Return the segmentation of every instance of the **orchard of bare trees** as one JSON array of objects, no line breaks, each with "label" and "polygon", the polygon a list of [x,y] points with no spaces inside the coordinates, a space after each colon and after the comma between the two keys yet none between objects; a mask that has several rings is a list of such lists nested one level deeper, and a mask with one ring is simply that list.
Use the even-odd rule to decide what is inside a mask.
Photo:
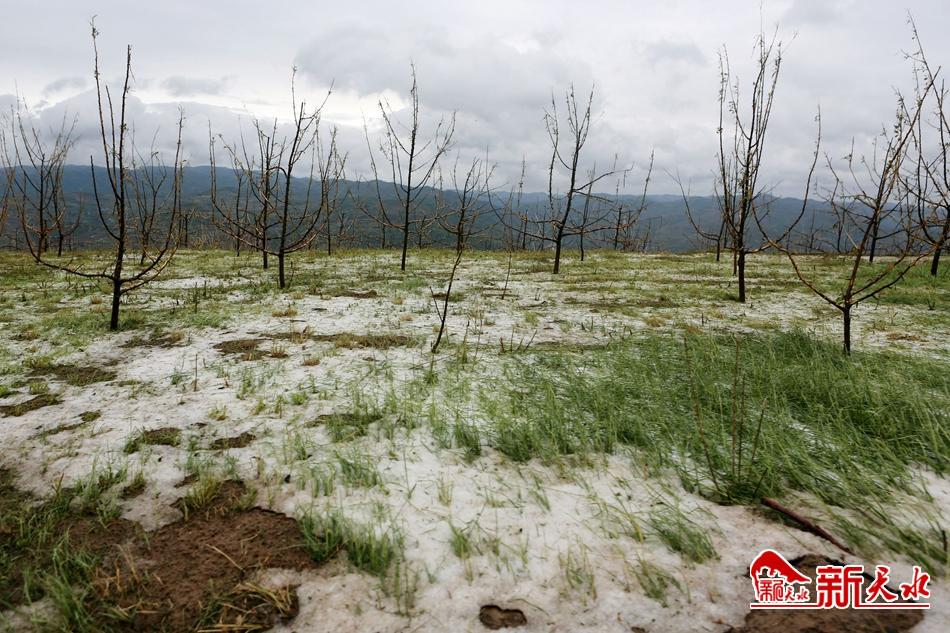
[{"label": "orchard of bare trees", "polygon": [[[114,92],[102,82],[96,30],[93,26],[94,79],[97,91],[101,155],[88,157],[92,192],[78,193],[63,186],[64,169],[75,161],[75,120],[66,115],[55,129],[42,129],[24,102],[3,116],[3,226],[9,246],[28,251],[38,264],[109,285],[112,298],[110,329],[118,329],[122,297],[158,277],[193,231],[202,245],[229,248],[238,256],[256,251],[265,270],[276,260],[278,288],[294,286],[294,252],[325,250],[328,258],[341,248],[364,245],[400,249],[399,270],[406,272],[411,248],[451,247],[456,255],[439,315],[444,330],[451,289],[465,250],[477,247],[548,254],[553,275],[562,272],[565,251],[576,251],[582,262],[593,248],[635,253],[664,248],[654,233],[666,218],[651,213],[650,184],[657,155],[637,147],[640,166],[620,147],[607,167],[591,159],[591,134],[599,116],[595,91],[554,90],[539,119],[550,150],[545,160],[523,158],[519,184],[500,181],[489,148],[468,157],[455,147],[456,115],[432,119],[425,110],[415,65],[409,67],[408,102],[398,109],[382,98],[377,105],[379,126],[362,125],[370,173],[347,178],[348,149],[340,146],[338,129],[323,120],[332,89],[314,104],[299,96],[293,69],[287,120],[250,117],[236,138],[225,138],[209,121],[207,182],[196,185],[204,193],[184,199],[185,160],[181,141],[186,115],[179,116],[175,155],[166,158],[156,147],[157,134],[147,149],[135,140],[135,122],[128,119],[127,104],[133,82],[131,46],[126,51],[125,82]],[[906,56],[915,92],[897,97],[893,116],[868,149],[854,148],[844,158],[822,153],[820,113],[812,165],[803,165],[803,196],[798,214],[779,216],[766,171],[773,148],[769,131],[773,111],[782,107],[780,74],[787,54],[778,35],[758,34],[750,78],[735,74],[725,45],[719,53],[717,156],[710,170],[717,213],[698,216],[691,185],[673,174],[682,196],[681,212],[694,232],[694,246],[729,253],[738,302],[745,303],[756,295],[748,276],[759,253],[783,253],[803,285],[842,314],[844,350],[850,351],[853,308],[896,285],[916,265],[926,259],[935,277],[950,234],[950,169],[947,154],[950,132],[945,105],[947,90],[938,67],[930,65],[913,21],[909,22],[915,49]],[[839,287],[810,278],[801,258],[829,253],[851,262]],[[95,263],[79,262],[69,253],[81,236],[98,247],[108,238],[112,255]],[[542,174],[547,191],[530,195],[523,182],[533,174]],[[671,176],[676,166],[662,167]]]}]

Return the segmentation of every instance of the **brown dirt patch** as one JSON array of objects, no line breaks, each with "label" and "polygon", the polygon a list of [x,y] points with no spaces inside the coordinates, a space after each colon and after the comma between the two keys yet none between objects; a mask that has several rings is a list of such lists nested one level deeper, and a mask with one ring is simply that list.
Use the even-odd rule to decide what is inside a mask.
[{"label": "brown dirt patch", "polygon": [[58,395],[48,394],[40,394],[30,399],[20,403],[11,405],[0,405],[0,415],[15,417],[21,416],[29,412],[45,407],[58,404],[62,401]]},{"label": "brown dirt patch", "polygon": [[143,445],[153,445],[178,446],[181,438],[181,430],[173,427],[163,427],[161,428],[148,430],[139,432],[130,437],[125,446],[124,450],[126,454],[131,454],[137,452]]},{"label": "brown dirt patch", "polygon": [[284,335],[279,335],[268,336],[268,339],[262,338],[239,339],[218,343],[212,347],[224,354],[236,355],[240,356],[242,361],[247,361],[258,360],[266,355],[273,358],[283,358],[288,355],[283,349],[276,346],[269,350],[263,350],[259,349],[260,345],[268,340],[278,339],[292,336],[291,332]]},{"label": "brown dirt patch", "polygon": [[94,366],[83,366],[68,364],[60,364],[37,367],[29,375],[36,377],[51,377],[56,380],[75,386],[85,386],[96,383],[114,380],[118,374],[114,371]]},{"label": "brown dirt patch", "polygon": [[177,331],[162,333],[157,332],[148,337],[143,337],[135,336],[119,347],[123,348],[148,347],[170,348],[176,346],[185,339],[184,333]]},{"label": "brown dirt patch", "polygon": [[235,448],[244,448],[257,439],[253,433],[245,432],[237,436],[225,438],[220,438],[211,443],[210,448],[214,450],[221,450]]},{"label": "brown dirt patch", "polygon": [[[266,628],[296,612],[296,600],[287,600],[288,587],[281,590],[265,590],[251,583],[258,570],[269,568],[307,569],[317,566],[306,551],[297,522],[290,517],[258,508],[235,510],[235,500],[247,492],[240,482],[224,482],[211,502],[185,519],[156,530],[130,548],[126,556],[116,560],[108,575],[100,578],[96,585],[102,599],[130,614],[129,621],[119,626],[120,630],[160,630],[172,633],[206,627],[218,630],[249,630],[245,628],[224,628],[218,625],[252,621]],[[284,590],[284,597],[271,595]]]},{"label": "brown dirt patch", "polygon": [[[923,619],[924,615],[920,610],[852,609],[759,609],[748,612],[743,627],[729,629],[728,633],[891,633],[901,633],[909,631]],[[789,561],[801,572],[811,578],[813,588],[817,565],[843,564],[814,554],[809,554]],[[874,580],[866,575],[862,591]]]},{"label": "brown dirt patch", "polygon": [[303,331],[297,332],[292,331],[290,332],[277,333],[268,335],[268,338],[275,340],[281,340],[296,344],[301,344],[311,339],[309,331],[306,327]]},{"label": "brown dirt patch", "polygon": [[37,582],[37,575],[52,570],[56,558],[70,560],[63,552],[81,550],[98,557],[105,556],[116,550],[116,546],[130,541],[137,530],[136,524],[126,520],[115,518],[103,522],[94,512],[85,512],[70,506],[76,494],[76,490],[58,489],[49,499],[39,500],[30,494],[15,489],[11,472],[0,468],[0,610],[43,598],[43,582]]},{"label": "brown dirt patch", "polygon": [[359,299],[370,299],[378,297],[378,293],[374,290],[370,289],[365,291],[357,290],[343,290],[332,293],[333,296],[338,297],[345,297]]},{"label": "brown dirt patch", "polygon": [[337,347],[350,349],[361,348],[385,349],[410,345],[412,341],[411,337],[394,334],[357,334],[345,332],[336,334],[313,335],[313,341],[331,342]]},{"label": "brown dirt patch", "polygon": [[479,611],[479,619],[484,626],[493,630],[524,626],[528,623],[524,614],[521,610],[513,609],[506,609],[493,605],[483,605]]},{"label": "brown dirt patch", "polygon": [[224,354],[241,356],[242,360],[256,360],[261,358],[263,354],[258,348],[265,340],[261,338],[253,338],[251,339],[240,339],[224,341],[213,346],[214,349],[219,351]]}]

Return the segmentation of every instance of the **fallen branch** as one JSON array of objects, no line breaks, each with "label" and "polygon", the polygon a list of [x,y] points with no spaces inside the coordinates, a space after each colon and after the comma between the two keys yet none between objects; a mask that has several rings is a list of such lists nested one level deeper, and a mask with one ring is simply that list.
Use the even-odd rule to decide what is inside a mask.
[{"label": "fallen branch", "polygon": [[851,549],[844,545],[828,532],[805,517],[794,511],[784,506],[774,499],[764,496],[761,500],[762,504],[792,519],[801,525],[804,530],[826,540],[848,554],[855,555]]}]

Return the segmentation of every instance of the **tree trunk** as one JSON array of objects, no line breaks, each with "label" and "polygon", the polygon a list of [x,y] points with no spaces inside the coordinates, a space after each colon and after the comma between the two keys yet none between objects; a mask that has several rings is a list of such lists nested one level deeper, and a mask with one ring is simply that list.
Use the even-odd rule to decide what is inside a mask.
[{"label": "tree trunk", "polygon": [[947,211],[947,217],[945,221],[941,235],[941,238],[937,245],[932,259],[930,271],[931,276],[936,276],[938,271],[939,263],[942,252],[950,235],[950,208]]},{"label": "tree trunk", "polygon": [[563,229],[559,227],[555,243],[555,257],[554,261],[553,274],[558,274],[559,272],[561,254],[562,246],[562,241]]},{"label": "tree trunk", "polygon": [[847,304],[843,310],[842,308],[843,324],[843,347],[846,355],[850,355],[851,351],[851,312],[852,306]]},{"label": "tree trunk", "polygon": [[401,259],[400,270],[404,272],[406,268],[407,252],[409,236],[409,208],[408,197],[407,199],[403,228],[403,237],[401,253]]},{"label": "tree trunk", "polygon": [[[110,330],[115,331],[118,329],[119,319],[119,311],[121,295],[121,282],[117,271],[115,279],[113,277],[113,284],[112,301],[110,323]],[[121,270],[118,266],[116,270]]]},{"label": "tree trunk", "polygon": [[878,238],[879,229],[880,225],[879,220],[873,220],[872,236],[869,253],[868,263],[873,263],[875,257]]},{"label": "tree trunk", "polygon": [[278,261],[278,270],[279,288],[283,290],[286,286],[285,279],[285,254],[283,251],[279,251],[277,255]]},{"label": "tree trunk", "polygon": [[739,294],[738,301],[745,304],[746,299],[745,276],[745,265],[746,253],[744,250],[740,250],[738,254],[737,263],[737,269],[739,289]]}]

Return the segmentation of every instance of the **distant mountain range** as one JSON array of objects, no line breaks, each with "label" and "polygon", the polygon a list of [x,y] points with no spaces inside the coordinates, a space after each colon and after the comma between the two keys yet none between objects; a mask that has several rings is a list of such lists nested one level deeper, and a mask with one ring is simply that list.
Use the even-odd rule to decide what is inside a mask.
[{"label": "distant mountain range", "polygon": [[[631,230],[641,237],[647,236],[646,249],[652,251],[684,252],[708,248],[709,244],[698,238],[686,215],[684,200],[680,195],[647,195],[639,224]],[[340,221],[344,226],[344,243],[355,246],[379,246],[382,241],[382,228],[361,210],[356,201],[363,200],[368,209],[376,209],[376,183],[372,181],[345,181],[340,184],[340,192],[348,192],[339,205],[339,212],[331,221],[332,241],[338,242],[341,234]],[[95,207],[92,175],[89,166],[69,165],[64,168],[62,183],[65,198],[72,214],[82,206],[79,226],[71,240],[73,248],[104,246],[107,241]],[[227,244],[231,241],[213,226],[210,190],[211,166],[185,167],[182,190],[183,206],[193,214],[188,228],[190,245]],[[825,203],[810,204],[793,240],[802,241],[804,232],[817,234],[822,239],[834,241],[834,217]],[[769,234],[780,235],[801,210],[802,201],[794,198],[769,198],[770,211],[763,223]],[[705,230],[715,233],[719,226],[719,212],[716,199],[711,196],[691,196],[688,200],[694,220]],[[504,225],[488,226],[497,223],[497,216],[491,212],[481,215],[477,236],[471,245],[478,248],[503,248]],[[521,211],[534,221],[542,217],[547,207],[547,193],[532,192],[521,195]],[[238,181],[233,169],[217,168],[215,173],[219,198],[226,200],[233,199]],[[434,215],[439,192],[429,187],[418,199],[418,215],[430,218]],[[11,248],[21,243],[19,220],[10,216],[3,232],[3,244]],[[433,222],[423,237],[423,244],[449,245],[452,237]],[[384,205],[395,219],[400,206],[391,183],[380,182]],[[613,228],[584,237],[586,247],[611,247],[613,240]],[[640,195],[599,194],[606,200],[623,202],[627,207],[637,208],[640,204]],[[105,170],[97,166],[96,180],[102,193],[108,185]],[[307,179],[294,179],[295,195],[299,198],[306,191]],[[396,245],[400,239],[395,229],[386,229],[386,246]],[[749,229],[751,244],[761,239],[753,222]],[[566,239],[567,247],[577,247],[578,237]],[[508,193],[503,192],[495,198],[496,204],[504,202]],[[315,248],[325,247],[326,238],[316,239]],[[312,196],[319,198],[319,184],[315,184]],[[538,241],[529,239],[529,247],[539,247]],[[454,198],[451,191],[445,192],[448,202]],[[419,235],[413,234],[413,244],[418,243]],[[539,230],[535,225],[528,232]]]}]

